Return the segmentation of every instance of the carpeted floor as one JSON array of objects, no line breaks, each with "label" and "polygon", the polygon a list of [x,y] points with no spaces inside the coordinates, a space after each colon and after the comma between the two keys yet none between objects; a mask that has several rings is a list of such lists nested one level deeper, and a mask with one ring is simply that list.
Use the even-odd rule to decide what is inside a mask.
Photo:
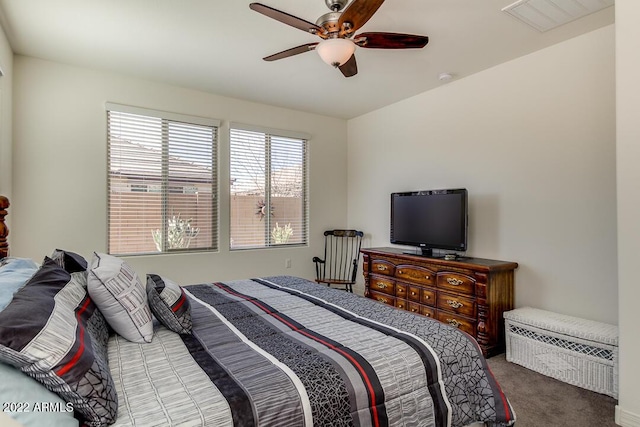
[{"label": "carpeted floor", "polygon": [[516,427],[553,427],[557,426],[568,427],[616,427],[614,420],[614,413],[617,400],[606,395],[600,394],[567,384],[525,368],[516,364],[507,362],[504,353],[488,359],[488,364],[514,409],[517,418]]}]

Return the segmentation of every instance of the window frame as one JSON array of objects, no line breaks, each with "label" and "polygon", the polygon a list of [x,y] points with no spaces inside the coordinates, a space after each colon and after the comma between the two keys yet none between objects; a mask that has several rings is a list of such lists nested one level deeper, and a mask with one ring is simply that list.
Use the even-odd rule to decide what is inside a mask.
[{"label": "window frame", "polygon": [[[210,231],[211,245],[206,247],[188,248],[168,248],[166,240],[166,227],[170,216],[166,208],[170,203],[169,198],[171,191],[168,172],[169,168],[168,141],[162,137],[161,174],[160,190],[161,198],[162,247],[162,251],[125,252],[115,254],[119,256],[162,255],[180,253],[215,252],[219,250],[220,242],[220,232],[219,228],[220,220],[220,151],[220,143],[221,121],[216,119],[157,110],[108,102],[105,105],[106,120],[107,200],[107,252],[111,254],[111,203],[112,191],[111,182],[112,176],[110,168],[111,161],[110,156],[111,145],[110,116],[111,112],[137,115],[162,120],[163,135],[170,123],[208,127],[212,128],[211,167],[211,224]],[[145,192],[149,193],[152,187],[149,183]]]},{"label": "window frame", "polygon": [[[229,151],[229,210],[229,251],[254,250],[265,250],[292,247],[308,247],[309,243],[310,204],[309,189],[309,152],[311,135],[304,132],[285,130],[234,122],[230,122],[228,131]],[[264,165],[265,191],[264,200],[265,206],[271,206],[270,200],[272,196],[271,191],[271,178],[272,138],[278,138],[300,140],[302,147],[302,205],[301,221],[302,231],[302,241],[293,243],[272,243],[270,230],[274,227],[276,221],[271,218],[272,214],[268,209],[265,218],[265,244],[261,246],[241,246],[233,248],[232,241],[231,225],[233,218],[231,198],[233,197],[231,187],[234,183],[232,162],[233,140],[232,134],[233,130],[265,134],[265,156]]]}]

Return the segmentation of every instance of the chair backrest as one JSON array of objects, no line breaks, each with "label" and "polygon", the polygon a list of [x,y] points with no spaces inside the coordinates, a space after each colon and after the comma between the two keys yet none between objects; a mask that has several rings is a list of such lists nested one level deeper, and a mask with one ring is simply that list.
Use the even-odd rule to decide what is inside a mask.
[{"label": "chair backrest", "polygon": [[338,229],[336,230],[329,230],[324,232],[325,243],[324,256],[324,262],[321,273],[321,280],[342,281],[346,283],[355,283],[362,239],[364,234],[362,231]]}]

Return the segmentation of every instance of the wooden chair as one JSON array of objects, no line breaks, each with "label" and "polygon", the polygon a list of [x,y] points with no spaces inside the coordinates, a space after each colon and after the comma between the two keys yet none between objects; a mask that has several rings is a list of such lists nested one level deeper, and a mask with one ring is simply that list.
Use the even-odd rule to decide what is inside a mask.
[{"label": "wooden chair", "polygon": [[324,258],[317,257],[313,257],[316,269],[316,283],[325,283],[329,286],[334,285],[344,286],[346,291],[353,292],[352,287],[356,280],[360,250],[363,235],[363,231],[351,230],[329,230],[324,232],[325,243],[324,254]]}]

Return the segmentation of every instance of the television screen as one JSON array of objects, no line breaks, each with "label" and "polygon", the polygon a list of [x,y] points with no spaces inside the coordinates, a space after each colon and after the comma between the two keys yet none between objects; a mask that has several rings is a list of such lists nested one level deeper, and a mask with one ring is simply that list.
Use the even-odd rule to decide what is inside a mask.
[{"label": "television screen", "polygon": [[391,229],[390,237],[391,243],[423,247],[423,253],[430,255],[430,249],[441,249],[459,251],[465,251],[467,247],[467,189],[451,189],[393,193],[391,195]]}]

